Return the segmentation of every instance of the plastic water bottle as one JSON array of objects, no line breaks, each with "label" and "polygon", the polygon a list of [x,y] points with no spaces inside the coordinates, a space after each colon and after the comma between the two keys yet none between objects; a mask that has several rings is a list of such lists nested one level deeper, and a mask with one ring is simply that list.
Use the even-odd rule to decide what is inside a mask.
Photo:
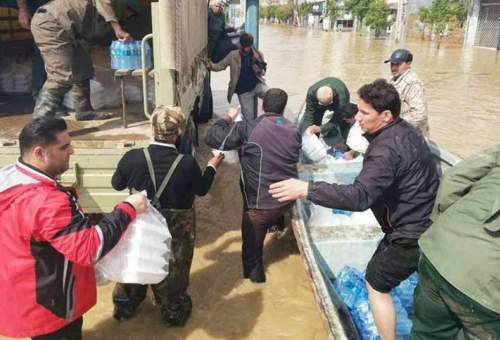
[{"label": "plastic water bottle", "polygon": [[109,48],[109,55],[111,58],[111,68],[116,70],[116,42],[114,39],[111,43],[111,45]]},{"label": "plastic water bottle", "polygon": [[334,158],[337,159],[343,159],[344,153],[346,153],[342,150],[338,148],[334,147]]},{"label": "plastic water bottle", "polygon": [[408,314],[406,310],[403,306],[399,298],[393,296],[393,301],[395,309],[396,315],[396,332],[398,339],[406,338],[410,335],[412,326],[412,321],[408,318]]},{"label": "plastic water bottle", "polygon": [[418,282],[418,275],[419,274],[415,273],[404,281],[392,291],[392,297],[396,296],[400,300],[402,305],[409,315],[411,311],[414,299],[414,291]]},{"label": "plastic water bottle", "polygon": [[124,43],[125,59],[124,57],[126,67],[124,68],[129,70],[133,69],[133,43],[131,42],[126,41]]},{"label": "plastic water bottle", "polygon": [[121,69],[126,68],[126,64],[124,64],[124,42],[116,40],[112,42],[110,47],[111,63],[111,68],[116,70],[117,69]]},{"label": "plastic water bottle", "polygon": [[366,340],[379,340],[380,338],[378,334],[371,310],[370,305],[368,299],[364,300],[360,300],[358,304],[355,307],[352,313],[353,320],[355,324],[361,339]]},{"label": "plastic water bottle", "polygon": [[111,46],[112,50],[111,49],[112,57],[112,68],[115,69],[123,69],[125,65],[124,64],[124,49],[123,44],[125,44],[121,41],[117,40],[112,42]]},{"label": "plastic water bottle", "polygon": [[139,69],[142,67],[141,58],[141,42],[139,41],[134,41],[132,44],[132,54],[133,64],[132,62],[133,69]]},{"label": "plastic water bottle", "polygon": [[146,68],[151,68],[152,64],[152,50],[148,43],[146,43],[145,46],[146,65]]},{"label": "plastic water bottle", "polygon": [[345,215],[349,217],[352,216],[352,211],[345,210],[339,209],[332,209],[332,213],[335,214]]},{"label": "plastic water bottle", "polygon": [[367,299],[368,295],[362,274],[356,269],[352,267],[346,266],[338,273],[334,282],[334,285],[340,296],[349,309],[353,309],[359,299]]}]

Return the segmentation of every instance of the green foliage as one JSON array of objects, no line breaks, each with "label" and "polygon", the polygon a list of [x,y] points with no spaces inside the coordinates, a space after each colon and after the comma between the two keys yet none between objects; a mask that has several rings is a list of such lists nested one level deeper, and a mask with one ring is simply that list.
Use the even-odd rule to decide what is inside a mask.
[{"label": "green foliage", "polygon": [[293,16],[293,9],[291,6],[287,5],[282,5],[278,6],[276,14],[277,19],[281,22],[285,22]]},{"label": "green foliage", "polygon": [[261,6],[260,9],[260,17],[269,19],[271,18],[275,18],[282,22],[284,22],[293,17],[293,7],[290,5],[278,5],[272,4],[268,6]]},{"label": "green foliage", "polygon": [[370,3],[374,1],[375,0],[346,0],[344,6],[346,10],[351,12],[355,17],[359,19],[361,23],[367,14]]},{"label": "green foliage", "polygon": [[260,18],[269,18],[268,9],[268,7],[266,6],[259,6],[259,14]]},{"label": "green foliage", "polygon": [[278,10],[278,6],[273,4],[274,5],[269,5],[267,8],[268,14],[268,18],[272,18],[276,17],[277,12]]},{"label": "green foliage", "polygon": [[311,13],[312,13],[313,4],[311,3],[303,3],[299,5],[298,12],[299,16],[301,16],[301,17],[309,15]]},{"label": "green foliage", "polygon": [[429,25],[433,27],[437,35],[438,47],[439,49],[441,37],[448,26],[449,31],[453,29],[451,23],[456,22],[461,25],[465,19],[466,15],[466,11],[463,3],[459,0],[433,0],[433,1],[430,7],[419,9],[419,19],[424,25]]},{"label": "green foliage", "polygon": [[390,9],[384,0],[373,0],[369,5],[368,10],[366,14],[365,21],[366,25],[375,30],[378,37],[381,29],[385,29],[392,25],[392,20],[388,19],[390,14]]},{"label": "green foliage", "polygon": [[327,14],[330,18],[330,19],[333,24],[336,20],[340,11],[342,10],[342,7],[337,4],[336,0],[328,0],[327,3]]}]

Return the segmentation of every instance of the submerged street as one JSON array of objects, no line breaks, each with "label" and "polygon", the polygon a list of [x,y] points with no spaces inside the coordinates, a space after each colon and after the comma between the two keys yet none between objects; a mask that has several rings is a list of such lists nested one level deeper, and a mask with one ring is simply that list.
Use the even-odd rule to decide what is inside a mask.
[{"label": "submerged street", "polygon": [[[242,278],[240,254],[241,244],[240,228],[241,210],[241,196],[238,185],[239,166],[225,164],[218,172],[213,188],[206,197],[197,199],[197,239],[193,266],[191,272],[190,292],[194,303],[193,314],[185,328],[167,329],[159,325],[159,311],[146,301],[136,318],[120,324],[112,319],[111,285],[99,288],[98,305],[85,317],[84,336],[88,339],[327,339],[327,333],[320,313],[316,305],[312,289],[297,248],[289,239],[279,239],[274,235],[268,235],[264,255],[268,282],[259,286]],[[443,147],[463,158],[495,143],[500,135],[500,56],[494,51],[483,49],[442,48],[438,50],[427,43],[416,41],[402,45],[414,53],[414,69],[424,82],[428,101],[431,138]],[[336,33],[290,27],[263,25],[260,32],[260,48],[268,62],[267,82],[269,87],[281,87],[289,93],[288,117],[293,120],[304,100],[307,87],[322,77],[335,76],[344,80],[351,91],[352,101],[357,98],[356,91],[363,84],[377,78],[390,76],[389,66],[383,62],[397,46],[388,40],[375,40],[349,33]],[[229,70],[212,74],[212,86],[216,114],[223,115],[227,108],[226,94]],[[205,146],[199,150],[200,165],[204,164],[209,152]],[[236,95],[232,104],[237,105]]]},{"label": "submerged street", "polygon": [[[271,234],[267,236],[264,252],[267,282],[263,284],[254,284],[242,278],[240,229],[242,206],[238,180],[240,172],[238,164],[223,164],[217,172],[212,190],[205,197],[196,199],[197,229],[195,254],[191,272],[189,292],[193,300],[193,313],[184,328],[165,328],[160,323],[160,312],[148,297],[135,317],[122,323],[112,319],[113,307],[111,300],[112,284],[98,287],[97,306],[84,315],[83,336],[85,340],[143,339],[327,339],[327,333],[323,318],[316,304],[312,288],[297,247],[290,235]],[[377,78],[390,77],[389,65],[383,63],[395,48],[403,47],[409,49],[414,55],[413,69],[424,82],[427,98],[431,139],[444,148],[461,157],[467,157],[499,141],[500,129],[500,53],[494,50],[443,46],[439,51],[432,44],[418,40],[396,44],[391,40],[375,39],[349,32],[326,32],[286,26],[260,25],[260,48],[268,64],[266,79],[269,87],[280,87],[289,93],[289,102],[286,116],[293,121],[305,99],[307,88],[322,77],[333,76],[344,80],[351,91],[351,100],[355,102],[357,97],[356,91],[360,86]],[[229,69],[224,72],[212,73],[212,86],[215,113],[220,116],[224,115],[228,107],[226,96]],[[198,151],[199,166],[204,167],[211,154],[202,141]],[[200,142],[206,129],[204,125],[200,130]],[[232,105],[239,105],[235,95]]]}]

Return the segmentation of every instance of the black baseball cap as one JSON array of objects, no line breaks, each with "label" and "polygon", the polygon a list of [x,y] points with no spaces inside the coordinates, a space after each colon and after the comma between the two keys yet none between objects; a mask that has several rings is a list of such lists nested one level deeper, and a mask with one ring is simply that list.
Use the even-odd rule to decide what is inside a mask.
[{"label": "black baseball cap", "polygon": [[391,55],[389,59],[384,61],[384,63],[400,64],[401,63],[406,62],[410,62],[413,60],[413,56],[411,52],[409,50],[403,49],[396,49]]}]

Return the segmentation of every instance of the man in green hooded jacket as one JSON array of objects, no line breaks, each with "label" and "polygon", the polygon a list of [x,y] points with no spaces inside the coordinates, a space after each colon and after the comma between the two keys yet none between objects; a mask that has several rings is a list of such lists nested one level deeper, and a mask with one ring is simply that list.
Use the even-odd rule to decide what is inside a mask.
[{"label": "man in green hooded jacket", "polygon": [[[343,109],[350,103],[350,94],[345,83],[340,79],[333,77],[328,77],[318,81],[309,88],[306,95],[305,112],[303,117],[299,125],[301,132],[308,130],[312,133],[316,134],[320,134],[327,143],[333,145],[339,141],[343,135],[347,136],[350,125],[345,122]],[[323,123],[323,117],[326,111],[332,111],[333,115],[329,121]]]},{"label": "man in green hooded jacket", "polygon": [[500,142],[494,146],[460,163],[447,171],[442,180],[437,196],[432,218],[433,223],[421,237],[419,243],[422,254],[419,266],[420,281],[415,294],[412,339],[453,339],[462,328],[466,339],[500,339]]}]

